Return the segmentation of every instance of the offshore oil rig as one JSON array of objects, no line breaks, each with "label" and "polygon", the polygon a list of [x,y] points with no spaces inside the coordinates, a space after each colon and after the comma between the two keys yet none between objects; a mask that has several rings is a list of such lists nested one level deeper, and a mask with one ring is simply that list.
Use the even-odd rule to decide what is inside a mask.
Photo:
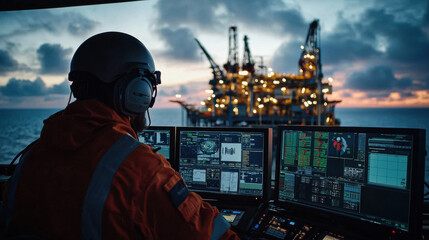
[{"label": "offshore oil rig", "polygon": [[237,42],[237,27],[233,25],[229,29],[229,46],[228,59],[222,69],[212,58],[208,52],[196,38],[197,43],[209,61],[214,77],[209,81],[210,89],[205,91],[211,96],[201,102],[201,107],[197,108],[180,100],[169,100],[179,104],[186,110],[187,120],[186,125],[191,126],[244,126],[267,125],[282,125],[286,124],[301,125],[339,125],[339,120],[334,117],[335,105],[341,101],[330,101],[324,96],[332,93],[331,79],[323,82],[320,42],[320,28],[317,19],[310,24],[305,44],[301,46],[302,52],[298,62],[299,74],[280,74],[263,65],[263,61],[255,70],[255,63],[252,57],[248,42],[248,37],[244,35],[244,52],[241,65],[239,64]]}]

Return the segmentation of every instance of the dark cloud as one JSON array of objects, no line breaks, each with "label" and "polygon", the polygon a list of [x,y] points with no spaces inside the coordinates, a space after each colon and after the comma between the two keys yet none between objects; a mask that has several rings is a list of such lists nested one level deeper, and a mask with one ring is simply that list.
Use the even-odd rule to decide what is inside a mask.
[{"label": "dark cloud", "polygon": [[[307,23],[299,10],[290,8],[280,0],[221,0],[217,1],[207,0],[198,1],[188,0],[181,1],[165,0],[160,0],[155,6],[158,13],[156,21],[157,30],[155,30],[166,44],[169,49],[165,52],[176,59],[181,58],[188,60],[197,60],[195,49],[188,54],[182,53],[191,49],[195,43],[192,39],[191,44],[183,45],[187,41],[194,35],[193,32],[205,31],[216,32],[222,31],[226,33],[228,27],[231,23],[241,27],[257,28],[261,31],[273,33],[277,33],[283,37],[287,35],[297,38],[303,39],[307,30]],[[181,39],[170,39],[168,38],[180,33],[184,35],[175,37],[181,37]],[[184,47],[183,51],[175,48],[180,42]]]},{"label": "dark cloud", "polygon": [[7,51],[3,50],[0,49],[0,75],[5,75],[6,73],[18,70],[19,66],[18,62],[14,59],[10,55]]},{"label": "dark cloud", "polygon": [[37,51],[38,58],[41,64],[40,73],[45,74],[63,74],[69,72],[69,64],[70,60],[69,56],[72,52],[71,48],[64,49],[61,45],[57,44],[50,44],[46,43],[46,44],[41,45]]},{"label": "dark cloud", "polygon": [[194,36],[189,28],[180,28],[176,30],[172,30],[168,28],[160,28],[160,34],[166,42],[167,47],[163,54],[165,54],[176,59],[186,60],[191,61],[195,61],[199,59],[198,50],[198,46],[194,40]]},{"label": "dark cloud", "polygon": [[367,91],[366,98],[371,98],[384,99],[390,96],[390,92],[388,91],[369,91],[368,93]]},{"label": "dark cloud", "polygon": [[272,61],[271,60],[271,65],[275,71],[287,73],[298,73],[298,62],[301,52],[300,46],[304,44],[304,42],[301,42],[296,41],[288,43],[283,43],[274,54]]},{"label": "dark cloud", "polygon": [[5,86],[0,87],[0,92],[5,96],[43,96],[47,94],[47,90],[46,85],[42,79],[40,78],[36,78],[35,81],[26,80],[22,80],[13,78],[11,78]]},{"label": "dark cloud", "polygon": [[220,30],[232,23],[239,25],[243,25],[252,27],[259,26],[263,26],[262,30],[270,31],[275,30],[290,34],[301,33],[307,24],[299,10],[290,8],[280,0],[221,0],[217,1],[207,0],[196,1],[190,0],[177,1],[169,0],[160,0],[155,6],[158,12],[157,24],[168,27],[173,28],[183,27],[184,25],[195,27],[199,30],[209,31]]},{"label": "dark cloud", "polygon": [[[367,40],[379,39],[384,39],[386,47],[385,56],[387,59],[399,62],[406,62],[416,64],[424,63],[425,67],[429,65],[429,58],[427,58],[427,52],[429,52],[429,39],[427,34],[423,29],[420,24],[416,24],[413,22],[402,21],[398,20],[396,16],[388,13],[384,9],[380,10],[376,10],[370,9],[363,13],[358,23],[356,23],[357,29],[363,30],[369,32],[373,35]],[[369,37],[365,34],[362,40],[366,40],[364,37]]]},{"label": "dark cloud", "polygon": [[299,10],[290,8],[281,0],[236,0],[232,1],[228,0],[223,0],[221,5],[225,7],[227,13],[226,16],[231,22],[237,21],[238,23],[248,27],[264,27],[260,30],[275,31],[282,34],[288,34],[296,36],[301,36],[305,34],[307,25],[306,21]]},{"label": "dark cloud", "polygon": [[[429,28],[429,3],[427,2],[425,10],[425,13],[423,17],[422,24],[424,27]],[[429,30],[428,28],[427,30]]]},{"label": "dark cloud", "polygon": [[[288,9],[284,10],[273,11],[272,18],[268,20],[267,24],[270,24],[270,22],[275,23],[274,26],[278,24],[277,28],[279,29],[281,33],[286,33],[296,37],[294,38],[304,39],[307,30],[308,24],[304,19],[303,15],[298,10],[294,9]],[[270,11],[266,14],[271,14]]]},{"label": "dark cloud", "polygon": [[[50,10],[31,10],[33,11],[22,12],[12,11],[0,13],[0,22],[5,26],[10,26],[10,28],[6,28],[0,36],[0,38],[5,39],[16,36],[39,31],[45,31],[50,33],[57,34],[66,31],[70,34],[80,36],[86,34],[94,29],[99,23],[79,13],[73,12],[59,13],[61,14],[54,13]],[[14,29],[9,32],[8,29]]]},{"label": "dark cloud", "polygon": [[399,19],[410,22],[419,22],[422,14],[422,10],[426,8],[428,4],[428,1],[416,0],[391,0],[387,1],[373,0],[374,4],[374,8],[379,9],[384,9],[388,12],[395,15]]},{"label": "dark cloud", "polygon": [[355,72],[348,78],[347,83],[347,87],[357,90],[368,91],[378,90],[380,91],[398,89],[404,90],[412,86],[412,80],[409,78],[397,78],[395,77],[391,68],[386,66],[376,66],[371,68],[367,71],[361,72]]},{"label": "dark cloud", "polygon": [[11,78],[5,86],[0,86],[0,91],[1,95],[11,97],[37,96],[46,96],[50,94],[70,94],[70,89],[68,81],[66,80],[59,84],[54,85],[51,87],[47,87],[45,83],[42,79],[38,77],[34,81]]},{"label": "dark cloud", "polygon": [[176,28],[183,25],[194,26],[201,28],[205,28],[209,26],[214,26],[220,24],[219,19],[215,15],[215,10],[219,4],[217,1],[207,0],[201,0],[197,1],[191,0],[183,0],[179,1],[167,0],[161,0],[156,3],[155,8],[157,9],[158,13],[157,23],[162,26],[167,26]]},{"label": "dark cloud", "polygon": [[401,92],[401,94],[400,94],[402,98],[415,97],[415,94],[413,92],[409,91],[403,91],[405,92]]},{"label": "dark cloud", "polygon": [[353,61],[360,60],[364,60],[372,57],[377,55],[378,51],[371,45],[354,38],[346,34],[337,33],[337,34],[328,35],[323,41],[323,45],[321,48],[321,59],[324,64],[335,64]]}]

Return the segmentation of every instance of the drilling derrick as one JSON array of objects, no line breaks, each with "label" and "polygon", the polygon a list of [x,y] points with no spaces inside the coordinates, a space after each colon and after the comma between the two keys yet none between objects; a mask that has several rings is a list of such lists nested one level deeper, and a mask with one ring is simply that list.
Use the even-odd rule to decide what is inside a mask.
[{"label": "drilling derrick", "polygon": [[224,66],[227,72],[227,79],[225,88],[226,98],[225,100],[228,102],[227,113],[227,119],[228,117],[227,124],[228,126],[232,126],[232,120],[233,112],[235,108],[233,108],[233,101],[235,101],[237,94],[236,90],[237,78],[237,74],[239,71],[238,57],[237,40],[237,27],[233,24],[229,29],[229,45],[228,58],[227,62]]},{"label": "drilling derrick", "polygon": [[243,84],[243,80],[240,85],[244,87],[244,93],[248,92],[247,103],[247,107],[246,111],[248,116],[252,117],[253,115],[254,101],[254,83],[255,63],[252,58],[248,42],[248,38],[246,34],[243,39],[244,41],[244,49],[243,60],[242,65],[243,75],[248,74],[249,76],[248,81]]},{"label": "drilling derrick", "polygon": [[238,60],[238,56],[237,37],[237,27],[233,24],[229,29],[229,46],[227,63],[224,66],[225,70],[229,73],[238,73],[239,67]]},{"label": "drilling derrick", "polygon": [[244,37],[244,53],[243,58],[242,69],[243,71],[247,71],[249,73],[254,73],[255,71],[254,65],[255,65],[254,61],[252,59],[250,49],[248,43],[248,38],[246,34]]}]

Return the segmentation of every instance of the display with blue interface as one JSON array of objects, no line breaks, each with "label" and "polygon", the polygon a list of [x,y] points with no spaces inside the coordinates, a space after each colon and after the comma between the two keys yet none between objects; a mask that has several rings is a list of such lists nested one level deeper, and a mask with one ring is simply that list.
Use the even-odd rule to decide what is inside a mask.
[{"label": "display with blue interface", "polygon": [[254,196],[263,196],[263,191],[264,159],[266,155],[264,143],[264,132],[214,131],[191,130],[178,131],[179,145],[179,157],[178,161],[179,165],[178,170],[190,190],[197,192],[206,192],[226,194]]},{"label": "display with blue interface", "polygon": [[413,157],[413,135],[402,132],[401,134],[377,132],[364,132],[363,128],[347,132],[330,130],[329,128],[308,128],[303,130],[295,129],[280,129],[279,137],[281,142],[279,146],[278,199],[280,203],[292,203],[330,211],[406,231],[409,229],[411,192],[411,164]]},{"label": "display with blue interface", "polygon": [[171,156],[171,146],[172,148],[171,141],[172,135],[171,131],[175,128],[165,128],[159,127],[155,129],[146,129],[141,133],[139,135],[139,141],[154,148],[154,149],[158,151],[156,152],[161,154],[168,160],[170,160]]}]

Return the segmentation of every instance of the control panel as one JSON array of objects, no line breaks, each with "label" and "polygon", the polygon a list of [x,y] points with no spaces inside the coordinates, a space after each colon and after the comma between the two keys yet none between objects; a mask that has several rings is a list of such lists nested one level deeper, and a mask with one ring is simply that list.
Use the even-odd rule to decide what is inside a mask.
[{"label": "control panel", "polygon": [[270,208],[263,211],[258,218],[254,220],[249,231],[249,238],[254,239],[296,240],[330,240],[353,239],[341,233],[327,230],[328,228],[322,226],[316,222],[307,221],[293,216],[284,211],[278,210],[274,208]]}]

